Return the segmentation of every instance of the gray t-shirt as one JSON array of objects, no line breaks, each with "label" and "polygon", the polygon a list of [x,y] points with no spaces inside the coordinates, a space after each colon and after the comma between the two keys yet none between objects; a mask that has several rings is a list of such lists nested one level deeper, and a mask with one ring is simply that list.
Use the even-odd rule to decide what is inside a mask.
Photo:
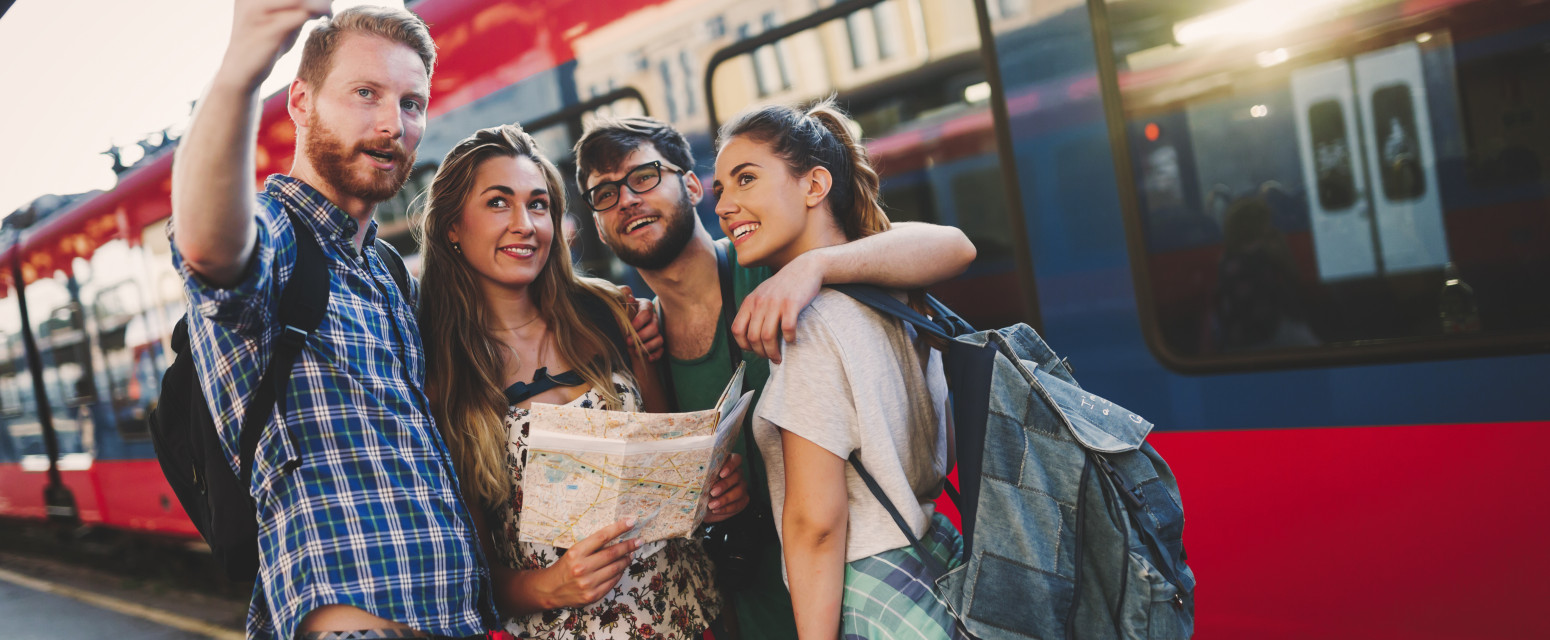
[{"label": "gray t-shirt", "polygon": [[[774,365],[754,418],[754,436],[767,465],[771,497],[777,529],[781,528],[786,483],[780,429],[789,431],[844,459],[859,448],[861,460],[918,536],[925,534],[947,468],[946,425],[947,388],[939,353],[916,343],[913,328],[871,309],[841,293],[825,289],[799,317],[795,341],[784,345],[782,364]],[[908,540],[847,462],[846,485],[849,509],[846,562],[909,545]]]}]

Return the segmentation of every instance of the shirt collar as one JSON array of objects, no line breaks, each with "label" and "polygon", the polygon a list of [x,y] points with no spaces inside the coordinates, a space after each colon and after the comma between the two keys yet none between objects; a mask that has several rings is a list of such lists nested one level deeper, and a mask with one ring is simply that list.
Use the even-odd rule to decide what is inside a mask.
[{"label": "shirt collar", "polygon": [[[302,214],[305,219],[309,220],[316,234],[321,238],[325,237],[351,246],[359,224],[357,220],[345,213],[313,187],[300,179],[282,174],[274,174],[267,179],[265,185],[266,191],[285,206],[293,208]],[[362,246],[372,246],[375,242],[378,225],[374,218],[370,223]]]}]

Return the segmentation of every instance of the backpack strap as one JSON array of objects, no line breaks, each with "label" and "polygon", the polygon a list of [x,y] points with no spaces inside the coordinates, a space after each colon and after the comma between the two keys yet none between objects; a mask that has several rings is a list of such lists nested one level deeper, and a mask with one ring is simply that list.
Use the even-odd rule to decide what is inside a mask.
[{"label": "backpack strap", "polygon": [[975,332],[973,327],[954,312],[932,296],[926,295],[925,301],[933,317],[927,317],[896,298],[878,286],[861,284],[838,284],[828,286],[876,310],[911,324],[919,331],[944,340]]},{"label": "backpack strap", "polygon": [[1181,579],[1182,571],[1178,568],[1185,563],[1182,546],[1176,554],[1164,541],[1153,521],[1146,497],[1139,485],[1133,483],[1101,453],[1088,451],[1087,455],[1096,461],[1100,470],[1113,483],[1115,492],[1126,505],[1130,521],[1136,525],[1138,537],[1149,547],[1154,558],[1158,559],[1156,566],[1163,578],[1174,585],[1180,595],[1193,593]]},{"label": "backpack strap", "polygon": [[379,255],[382,259],[405,300],[410,304],[411,308],[417,308],[417,302],[411,298],[410,277],[405,263],[401,255],[393,245],[378,237],[375,242],[375,246]]},{"label": "backpack strap", "polygon": [[858,451],[853,451],[849,457],[849,462],[873,495],[887,511],[896,524],[922,559],[931,575],[929,577],[932,583],[947,573],[947,568],[930,553],[908,525],[903,516],[887,496],[879,484],[865,468],[860,460]]},{"label": "backpack strap", "polygon": [[720,242],[714,242],[714,246],[717,254],[718,278],[721,293],[722,305],[721,314],[718,324],[725,335],[731,362],[730,363],[734,370],[742,360],[742,351],[733,336],[731,326],[732,322],[736,315],[738,306],[734,294],[732,270],[727,246]]},{"label": "backpack strap", "polygon": [[250,483],[256,448],[264,427],[275,408],[283,412],[283,389],[288,387],[294,364],[308,339],[319,327],[326,311],[330,295],[330,281],[327,258],[312,231],[296,212],[289,211],[296,241],[296,262],[279,300],[277,322],[281,329],[272,347],[270,362],[246,410],[240,435],[239,477],[245,486]]}]

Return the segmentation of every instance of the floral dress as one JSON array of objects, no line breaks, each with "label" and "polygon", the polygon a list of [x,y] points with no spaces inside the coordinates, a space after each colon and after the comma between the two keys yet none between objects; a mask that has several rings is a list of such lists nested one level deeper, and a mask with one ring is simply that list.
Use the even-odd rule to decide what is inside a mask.
[{"label": "floral dress", "polygon": [[[561,608],[506,620],[506,629],[521,638],[556,639],[630,639],[645,638],[682,639],[699,638],[720,613],[722,605],[719,591],[714,587],[712,565],[698,540],[674,539],[649,543],[638,550],[618,585],[598,602],[582,608]],[[525,441],[530,425],[528,409],[511,406],[505,419],[508,432],[508,462],[513,490],[511,499],[491,525],[498,558],[508,567],[521,570],[533,570],[547,567],[557,562],[565,550],[539,543],[519,542],[518,525],[522,502],[522,476],[527,450]],[[626,410],[640,410],[639,392],[617,374],[613,382]],[[567,405],[588,408],[604,406],[601,395],[591,389]]]}]

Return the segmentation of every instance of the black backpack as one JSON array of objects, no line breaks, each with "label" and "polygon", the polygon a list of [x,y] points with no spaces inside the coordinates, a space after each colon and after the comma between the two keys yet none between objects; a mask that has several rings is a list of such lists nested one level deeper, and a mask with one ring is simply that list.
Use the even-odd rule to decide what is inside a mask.
[{"label": "black backpack", "polygon": [[[161,469],[182,506],[232,581],[253,581],[258,569],[256,508],[248,490],[257,443],[272,411],[285,398],[275,390],[288,388],[293,366],[307,340],[320,325],[329,301],[330,279],[326,258],[309,227],[291,213],[298,245],[295,268],[280,297],[277,321],[285,328],[274,344],[270,362],[248,406],[240,434],[240,474],[234,474],[227,462],[189,348],[187,317],[181,318],[174,328],[171,347],[177,355],[163,377],[158,401],[147,422]],[[391,246],[378,238],[375,245],[406,300],[409,296],[408,273],[401,257]]]}]

